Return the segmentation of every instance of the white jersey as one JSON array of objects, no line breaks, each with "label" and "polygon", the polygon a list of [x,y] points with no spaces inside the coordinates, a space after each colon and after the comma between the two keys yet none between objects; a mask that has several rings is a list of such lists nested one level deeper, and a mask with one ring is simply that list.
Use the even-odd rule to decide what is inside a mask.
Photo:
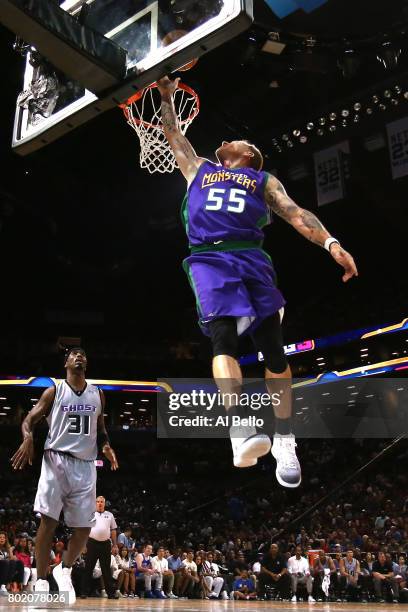
[{"label": "white jersey", "polygon": [[97,420],[102,411],[102,406],[99,388],[87,383],[83,392],[77,392],[65,381],[57,384],[53,405],[47,419],[49,430],[45,445],[45,450],[53,450],[68,453],[76,458],[91,461],[97,458]]}]

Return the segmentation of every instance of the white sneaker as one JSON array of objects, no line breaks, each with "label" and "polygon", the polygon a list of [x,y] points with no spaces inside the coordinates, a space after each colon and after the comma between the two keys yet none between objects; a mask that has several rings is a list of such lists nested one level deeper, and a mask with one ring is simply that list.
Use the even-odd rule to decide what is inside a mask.
[{"label": "white sneaker", "polygon": [[291,598],[291,602],[293,603],[297,603],[297,599],[296,595],[292,595],[294,596]]},{"label": "white sneaker", "polygon": [[178,595],[177,597],[173,592],[171,592],[168,594],[168,598],[171,599],[178,599]]},{"label": "white sneaker", "polygon": [[107,593],[105,589],[102,589],[101,592],[101,596],[102,598],[106,598],[108,597]]},{"label": "white sneaker", "polygon": [[234,591],[231,591],[230,594],[229,598],[230,600],[234,600]]},{"label": "white sneaker", "polygon": [[229,598],[227,593],[224,589],[224,591],[222,591],[221,595],[221,599],[224,600],[228,600]]},{"label": "white sneaker", "polygon": [[0,586],[0,596],[4,596],[6,597],[8,596],[8,592],[5,584],[4,584]]},{"label": "white sneaker", "polygon": [[209,597],[210,599],[215,598],[219,599],[218,598],[218,596],[215,592],[211,592],[209,595]]},{"label": "white sneaker", "polygon": [[42,579],[38,579],[35,584],[34,587],[34,592],[49,592],[49,582],[46,580]]},{"label": "white sneaker", "polygon": [[311,596],[313,595],[309,595],[308,598],[308,603],[316,603],[316,600]]},{"label": "white sneaker", "polygon": [[290,488],[295,488],[299,486],[301,482],[301,470],[299,462],[296,455],[296,447],[297,445],[293,434],[285,435],[275,434],[274,436],[272,448],[272,456],[277,460],[276,477],[278,481],[282,486]]},{"label": "white sneaker", "polygon": [[[63,592],[67,593],[68,597],[68,604],[71,605],[76,602],[76,594],[71,580],[71,576],[72,568],[63,568],[61,561],[53,570],[53,576],[57,583],[58,587],[60,593]],[[38,580],[36,586],[39,582]]]},{"label": "white sneaker", "polygon": [[268,454],[271,447],[271,441],[267,435],[257,433],[256,427],[242,427],[232,426],[229,431],[233,452],[233,462],[235,467],[243,468],[256,465],[258,457]]}]

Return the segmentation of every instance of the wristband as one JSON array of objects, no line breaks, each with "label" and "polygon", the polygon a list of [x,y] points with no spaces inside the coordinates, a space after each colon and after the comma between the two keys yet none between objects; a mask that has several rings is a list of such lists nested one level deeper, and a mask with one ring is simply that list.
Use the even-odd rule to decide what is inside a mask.
[{"label": "wristband", "polygon": [[327,238],[324,244],[324,248],[329,252],[330,252],[330,248],[333,243],[336,243],[340,245],[339,241],[336,239],[332,237],[328,237],[330,238]]}]

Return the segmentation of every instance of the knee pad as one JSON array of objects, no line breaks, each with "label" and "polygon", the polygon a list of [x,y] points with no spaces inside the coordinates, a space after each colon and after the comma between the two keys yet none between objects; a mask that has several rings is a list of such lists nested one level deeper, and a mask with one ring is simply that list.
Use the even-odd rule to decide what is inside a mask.
[{"label": "knee pad", "polygon": [[238,337],[236,321],[234,317],[221,317],[211,322],[209,326],[213,349],[213,356],[224,355],[230,356],[236,359],[238,352]]},{"label": "knee pad", "polygon": [[284,351],[283,346],[281,347],[272,347],[267,349],[263,354],[264,358],[264,362],[266,366],[270,372],[278,374],[283,372],[287,369],[288,363]]},{"label": "knee pad", "polygon": [[281,323],[282,314],[280,311],[265,319],[255,331],[253,335],[257,350],[262,352],[264,359],[264,363],[270,372],[278,374],[284,372],[288,365],[284,350]]}]

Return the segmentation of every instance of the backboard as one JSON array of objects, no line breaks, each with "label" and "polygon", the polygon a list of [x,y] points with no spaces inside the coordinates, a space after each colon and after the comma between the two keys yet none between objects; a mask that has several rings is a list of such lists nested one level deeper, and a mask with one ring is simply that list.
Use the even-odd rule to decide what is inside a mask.
[{"label": "backboard", "polygon": [[[68,75],[64,74],[53,66],[51,56],[46,60],[33,48],[27,47],[23,89],[17,100],[13,137],[13,146],[17,153],[24,155],[38,149],[99,114],[123,102],[134,93],[152,83],[165,74],[169,74],[194,58],[199,57],[245,30],[252,23],[252,0],[65,0],[60,7],[75,17],[84,25],[108,37],[127,51],[127,75],[118,86],[98,97]],[[162,42],[164,36],[175,30],[184,30],[186,34],[166,47]]]}]

